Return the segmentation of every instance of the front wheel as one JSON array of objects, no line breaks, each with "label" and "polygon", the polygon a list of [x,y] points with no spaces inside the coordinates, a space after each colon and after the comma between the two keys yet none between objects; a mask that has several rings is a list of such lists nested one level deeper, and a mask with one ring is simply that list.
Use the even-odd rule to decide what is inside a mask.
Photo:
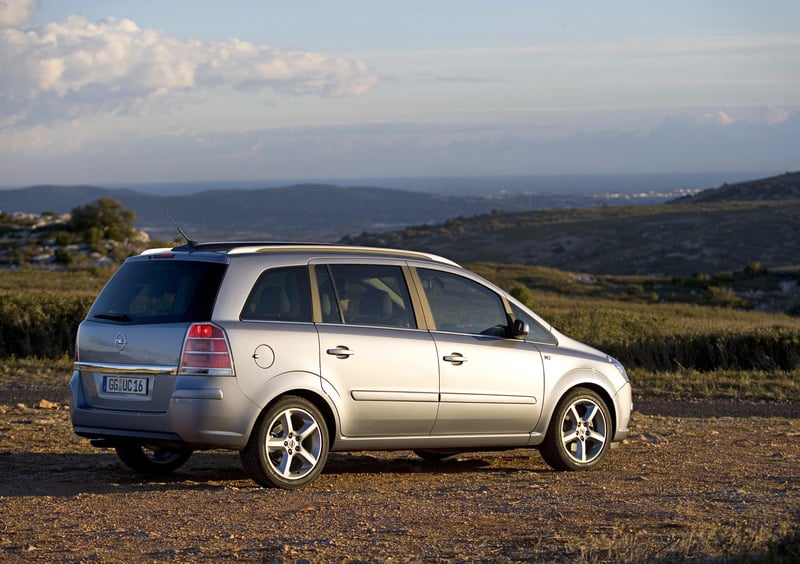
[{"label": "front wheel", "polygon": [[539,450],[546,463],[556,470],[589,470],[595,468],[605,458],[610,446],[612,426],[608,407],[598,394],[586,388],[576,388],[565,395],[556,407],[543,443]]},{"label": "front wheel", "polygon": [[115,451],[122,462],[138,473],[150,475],[166,475],[172,473],[187,462],[193,451],[189,448],[179,448],[159,446],[137,441],[127,441],[116,445]]},{"label": "front wheel", "polygon": [[287,396],[280,400],[262,414],[247,444],[240,454],[244,467],[253,480],[263,486],[290,489],[300,488],[312,482],[321,472],[326,462],[329,446],[329,437],[325,419],[315,405],[301,397]]}]

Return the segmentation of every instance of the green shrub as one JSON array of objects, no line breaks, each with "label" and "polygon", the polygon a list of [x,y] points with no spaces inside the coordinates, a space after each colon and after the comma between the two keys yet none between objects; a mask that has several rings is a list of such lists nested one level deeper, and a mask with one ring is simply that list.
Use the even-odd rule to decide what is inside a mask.
[{"label": "green shrub", "polygon": [[132,210],[126,210],[120,202],[111,198],[101,198],[95,202],[73,209],[69,223],[69,228],[74,232],[82,235],[85,242],[94,245],[99,244],[104,239],[109,239],[120,242],[132,237],[136,231],[134,227],[136,216]]},{"label": "green shrub", "polygon": [[627,366],[656,371],[691,369],[701,371],[724,370],[794,370],[800,368],[800,322],[787,316],[690,305],[654,304],[628,304],[619,302],[536,295],[537,311],[559,331],[609,353]]},{"label": "green shrub", "polygon": [[534,308],[534,302],[533,295],[529,288],[521,284],[518,284],[511,288],[510,293],[512,296],[530,308]]},{"label": "green shrub", "polygon": [[0,303],[0,358],[5,358],[10,356],[55,358],[74,351],[74,341],[78,325],[85,315],[92,302],[91,298],[77,295],[67,295],[51,292],[9,292],[3,294]]}]

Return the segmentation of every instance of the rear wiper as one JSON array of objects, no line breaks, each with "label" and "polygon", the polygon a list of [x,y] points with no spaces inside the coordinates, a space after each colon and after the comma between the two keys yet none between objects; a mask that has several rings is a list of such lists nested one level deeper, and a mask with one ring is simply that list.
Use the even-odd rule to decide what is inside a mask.
[{"label": "rear wiper", "polygon": [[97,319],[102,319],[123,322],[132,322],[133,320],[129,315],[125,314],[97,314],[93,317]]}]

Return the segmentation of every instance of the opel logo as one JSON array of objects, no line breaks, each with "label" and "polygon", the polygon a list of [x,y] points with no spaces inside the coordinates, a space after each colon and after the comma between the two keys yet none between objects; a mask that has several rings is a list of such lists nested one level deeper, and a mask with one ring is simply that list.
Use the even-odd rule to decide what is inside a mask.
[{"label": "opel logo", "polygon": [[115,337],[114,344],[117,351],[123,351],[127,344],[127,339],[125,333],[120,333]]}]

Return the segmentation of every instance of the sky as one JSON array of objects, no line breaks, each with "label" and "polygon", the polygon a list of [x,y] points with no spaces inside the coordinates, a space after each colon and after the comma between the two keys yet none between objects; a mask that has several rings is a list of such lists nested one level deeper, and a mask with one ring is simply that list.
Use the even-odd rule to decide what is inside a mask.
[{"label": "sky", "polygon": [[45,183],[82,184],[386,177],[784,171],[800,170],[800,3],[795,0],[677,0],[654,2],[612,0],[557,2],[530,0],[407,0],[400,2],[353,0],[291,2],[264,0],[0,0],[0,186],[15,187]]}]

